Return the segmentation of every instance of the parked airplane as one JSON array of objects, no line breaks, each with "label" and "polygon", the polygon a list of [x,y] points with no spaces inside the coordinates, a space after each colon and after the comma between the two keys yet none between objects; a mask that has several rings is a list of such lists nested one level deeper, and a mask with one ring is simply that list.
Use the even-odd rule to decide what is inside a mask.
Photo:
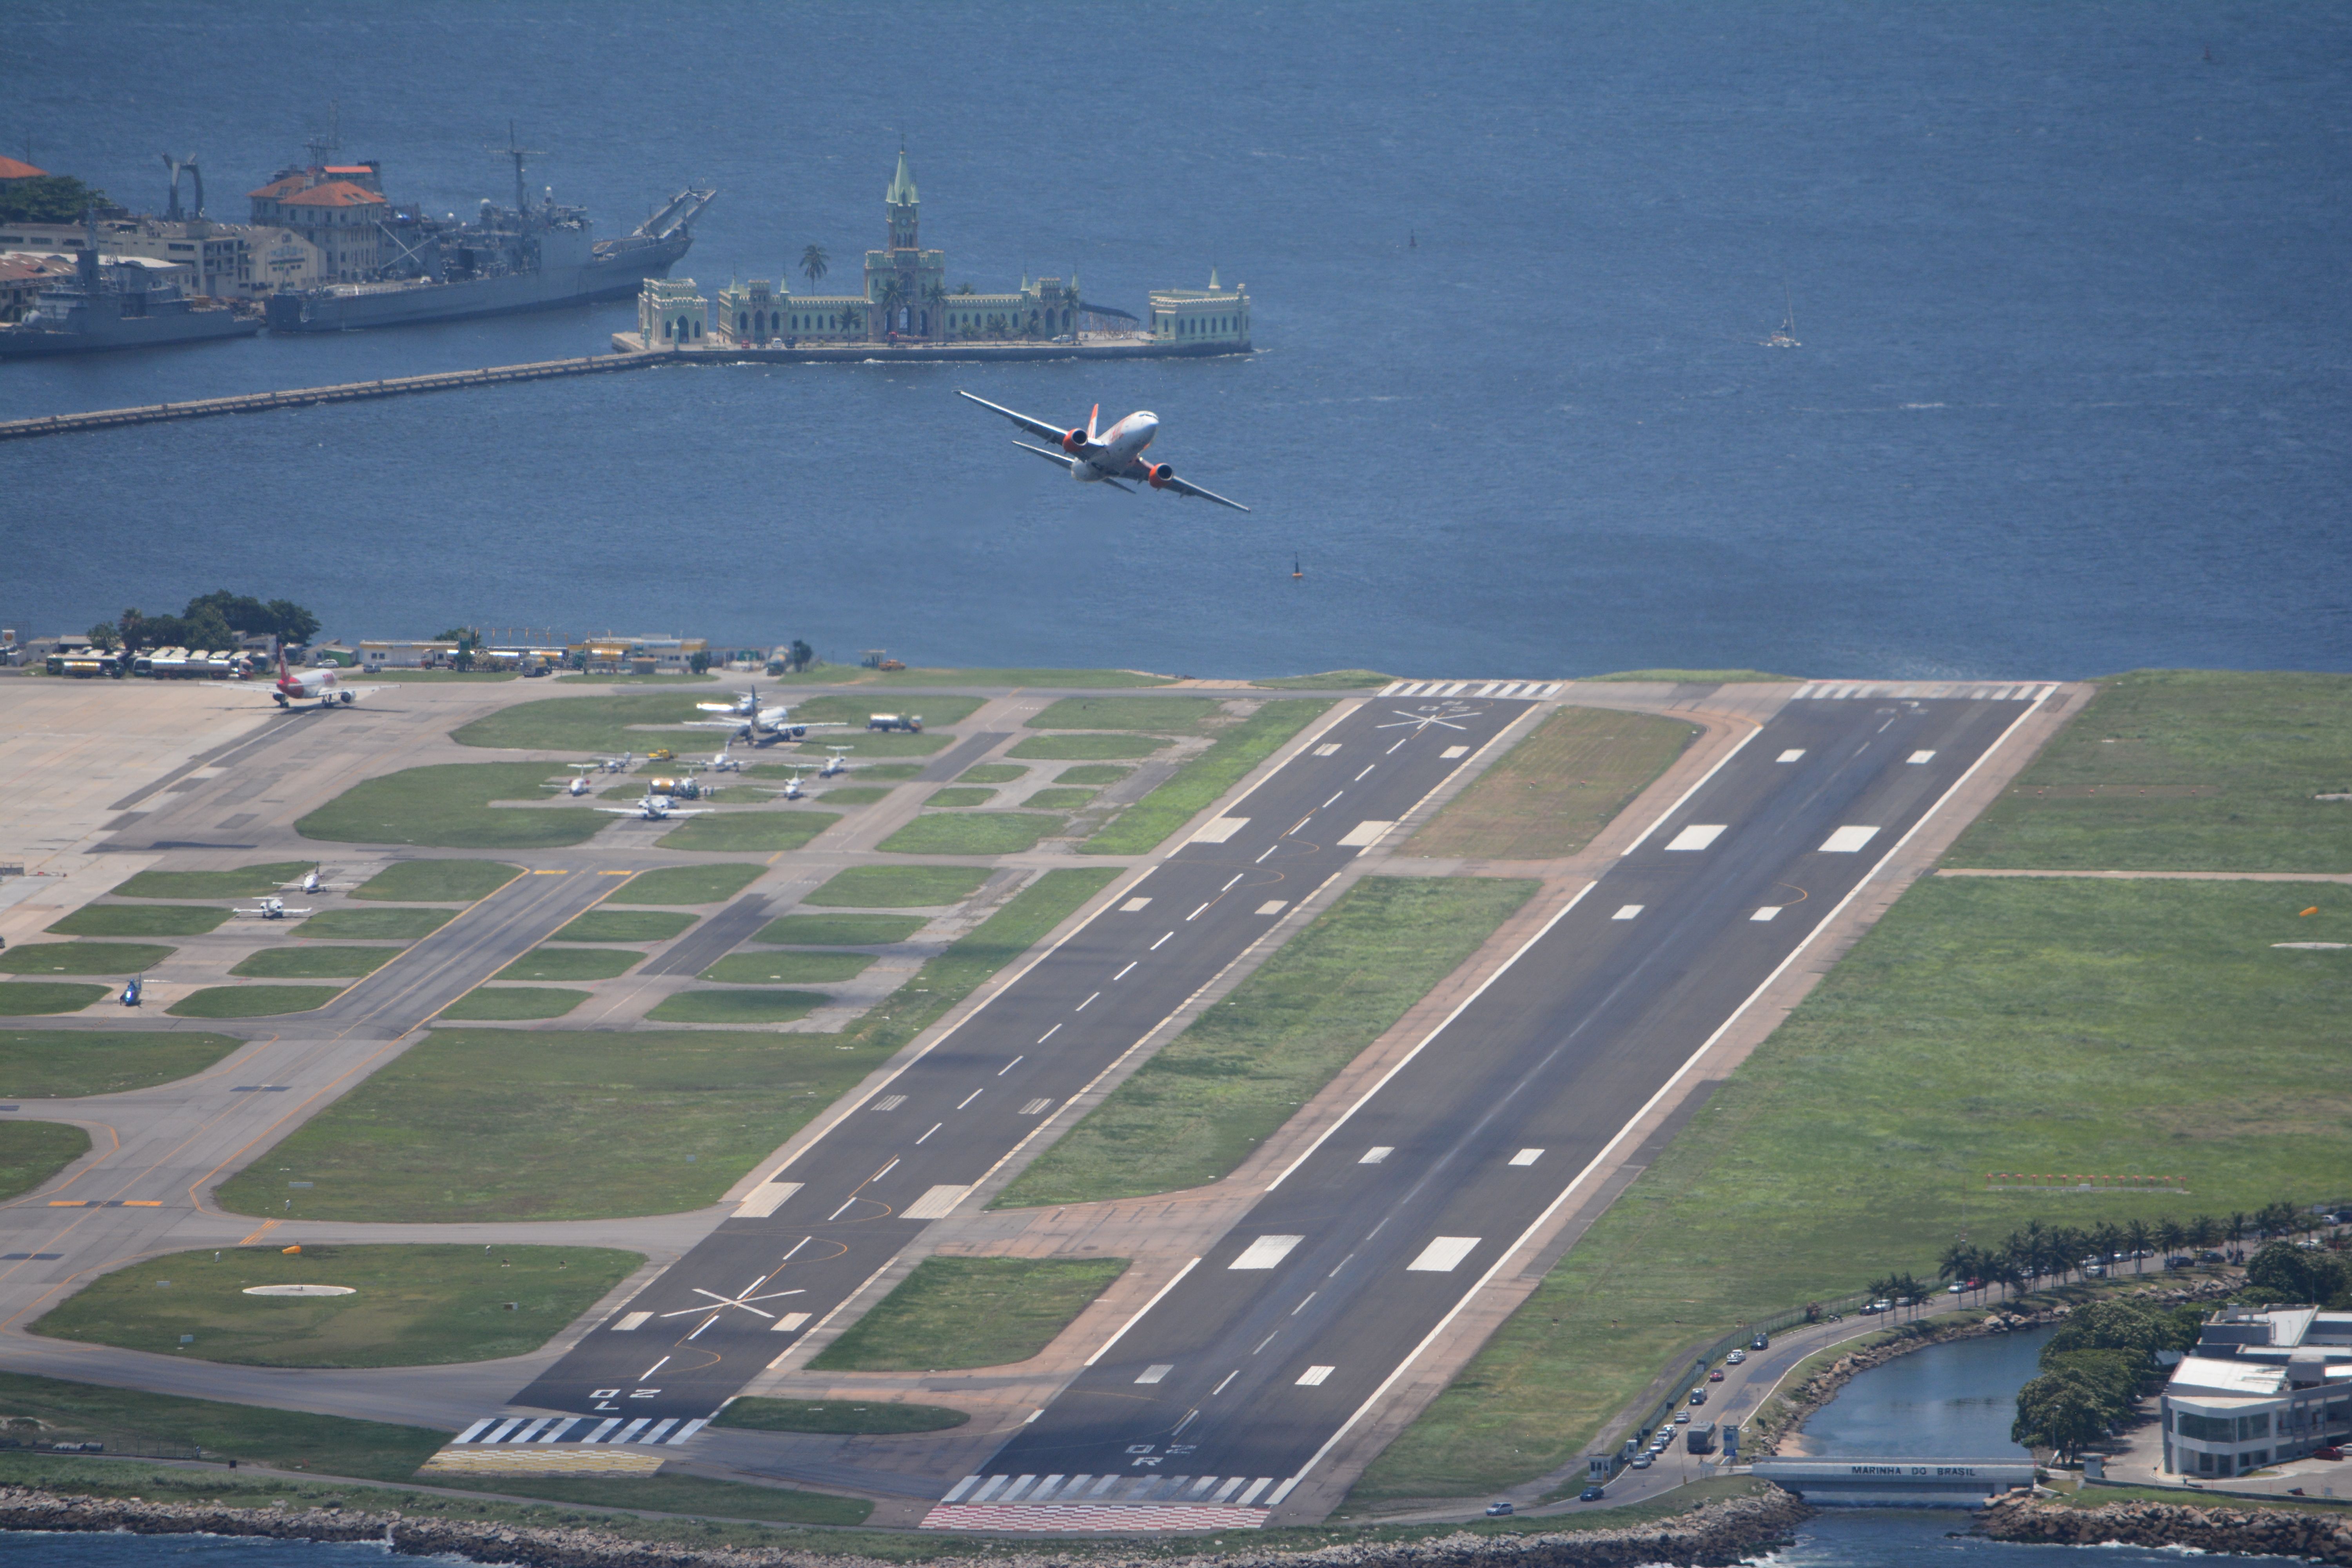
[{"label": "parked airplane", "polygon": [[277,648],[278,677],[272,694],[281,709],[290,709],[295,701],[315,701],[322,708],[339,705],[349,706],[361,697],[381,690],[381,687],[341,687],[336,668],[328,666],[305,670],[298,676],[289,671],[281,642]]},{"label": "parked airplane", "polygon": [[708,765],[712,772],[741,772],[744,765],[741,760],[731,756],[729,749],[732,742],[731,736],[711,758]]},{"label": "parked airplane", "polygon": [[674,818],[683,818],[707,814],[701,810],[680,810],[674,808],[668,796],[648,793],[644,798],[629,805],[594,808],[604,813],[649,821],[660,821]]},{"label": "parked airplane", "polygon": [[844,746],[829,746],[826,748],[832,754],[818,773],[819,778],[828,778],[837,776],[846,773],[848,769],[845,754],[855,748]]},{"label": "parked airplane", "polygon": [[273,896],[261,899],[258,907],[252,909],[236,909],[232,911],[236,916],[275,921],[289,916],[304,916],[315,911],[310,909],[288,909],[281,899]]},{"label": "parked airplane", "polygon": [[742,739],[756,746],[782,740],[803,740],[809,729],[846,727],[837,722],[812,722],[793,721],[788,705],[759,706],[755,689],[741,693],[734,703],[698,703],[703,710],[734,715],[726,719],[688,721],[685,727],[728,730],[731,740]]},{"label": "parked airplane", "polygon": [[1055,443],[1055,450],[1015,441],[1016,446],[1062,465],[1078,482],[1106,482],[1119,489],[1129,489],[1123,479],[1186,496],[1195,496],[1247,513],[1251,509],[1178,478],[1170,465],[1146,463],[1140,456],[1155,437],[1159,423],[1157,415],[1142,410],[1125,416],[1106,431],[1097,431],[1099,404],[1095,406],[1084,429],[1063,429],[960,390],[959,395],[1004,416],[1032,434]]},{"label": "parked airplane", "polygon": [[323,890],[341,890],[349,889],[357,885],[353,883],[327,883],[322,880],[323,868],[313,868],[298,881],[281,885],[289,889],[297,889],[305,894],[315,894]]},{"label": "parked airplane", "polygon": [[541,788],[558,790],[572,797],[585,797],[590,792],[586,773],[576,773],[570,781],[551,781],[541,784]]},{"label": "parked airplane", "polygon": [[609,773],[623,773],[627,772],[635,761],[635,754],[631,751],[616,757],[610,754],[598,754],[591,764],[566,764],[572,767],[583,769],[597,769]]}]

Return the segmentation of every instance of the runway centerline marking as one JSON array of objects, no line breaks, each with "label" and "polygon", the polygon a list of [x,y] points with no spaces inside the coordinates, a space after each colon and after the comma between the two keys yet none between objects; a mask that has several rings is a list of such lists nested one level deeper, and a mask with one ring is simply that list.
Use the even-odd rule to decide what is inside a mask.
[{"label": "runway centerline marking", "polygon": [[1214,1397],[1222,1393],[1224,1388],[1238,1375],[1238,1369],[1234,1369],[1213,1389],[1211,1397]]},{"label": "runway centerline marking", "polygon": [[1309,812],[1282,836],[1286,837],[1296,834],[1298,830],[1311,821],[1314,813]]},{"label": "runway centerline marking", "polygon": [[1336,793],[1320,806],[1318,810],[1327,809],[1344,795],[1345,790]]},{"label": "runway centerline marking", "polygon": [[1221,892],[1229,890],[1236,884],[1241,881],[1244,873],[1236,873],[1220,890]]},{"label": "runway centerline marking", "polygon": [[1262,864],[1264,860],[1272,855],[1280,846],[1276,845],[1271,845],[1258,856],[1252,864]]},{"label": "runway centerline marking", "polygon": [[966,1108],[984,1092],[984,1088],[976,1089],[963,1100],[959,1103],[955,1109],[960,1110]]},{"label": "runway centerline marking", "polygon": [[1097,991],[1077,1005],[1074,1011],[1081,1011],[1094,1000],[1098,998],[1101,993]]},{"label": "runway centerline marking", "polygon": [[914,1142],[919,1146],[944,1125],[943,1121],[935,1124],[922,1135]]},{"label": "runway centerline marking", "polygon": [[639,1382],[653,1375],[660,1370],[672,1357],[667,1354],[640,1375]]},{"label": "runway centerline marking", "polygon": [[1121,979],[1135,967],[1139,961],[1131,961],[1114,975],[1114,981]]},{"label": "runway centerline marking", "polygon": [[1369,765],[1350,782],[1360,782],[1377,767],[1377,763]]},{"label": "runway centerline marking", "polygon": [[1319,1294],[1319,1291],[1310,1291],[1307,1296],[1301,1300],[1290,1315],[1295,1317]]},{"label": "runway centerline marking", "polygon": [[1025,1054],[1021,1056],[1017,1056],[1003,1068],[999,1072],[996,1076],[1002,1077],[1007,1073],[1015,1066],[1019,1065],[1020,1062],[1025,1059]]},{"label": "runway centerline marking", "polygon": [[1036,1043],[1042,1045],[1051,1038],[1063,1026],[1059,1022],[1043,1035]]},{"label": "runway centerline marking", "polygon": [[1269,1334],[1251,1352],[1254,1356],[1263,1351],[1278,1334],[1280,1331],[1278,1330]]},{"label": "runway centerline marking", "polygon": [[1172,937],[1174,933],[1171,930],[1153,943],[1149,951],[1156,952],[1158,948]]},{"label": "runway centerline marking", "polygon": [[1194,919],[1207,909],[1214,900],[1213,900],[1201,905],[1186,918],[1188,922]]}]

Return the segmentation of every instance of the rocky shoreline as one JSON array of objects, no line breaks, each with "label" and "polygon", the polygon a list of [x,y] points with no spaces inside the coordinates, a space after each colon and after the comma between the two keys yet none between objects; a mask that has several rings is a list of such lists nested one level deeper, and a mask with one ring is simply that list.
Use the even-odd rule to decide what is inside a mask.
[{"label": "rocky shoreline", "polygon": [[[344,1509],[278,1507],[252,1509],[94,1498],[16,1488],[0,1488],[0,1530],[213,1535],[382,1544],[400,1555],[453,1557],[478,1563],[545,1568],[900,1568],[857,1553],[854,1536],[844,1534],[839,1552],[794,1548],[692,1547],[644,1542],[593,1529],[519,1527]],[[1777,1492],[1705,1504],[1680,1515],[1623,1529],[1568,1533],[1482,1533],[1462,1531],[1417,1542],[1340,1543],[1302,1552],[1228,1550],[1187,1556],[1123,1554],[1115,1540],[1058,1544],[1012,1540],[993,1543],[984,1558],[970,1554],[931,1560],[943,1568],[1055,1568],[1081,1561],[1095,1568],[1631,1568],[1668,1563],[1683,1568],[1725,1568],[1787,1542],[1811,1510],[1790,1494]]]},{"label": "rocky shoreline", "polygon": [[2216,1554],[2294,1557],[2352,1568],[2352,1517],[2263,1508],[2214,1507],[2139,1501],[2112,1503],[2088,1508],[2017,1498],[1995,1503],[1980,1514],[1973,1532],[2003,1542],[2094,1546],[2111,1543],[2188,1549]]}]

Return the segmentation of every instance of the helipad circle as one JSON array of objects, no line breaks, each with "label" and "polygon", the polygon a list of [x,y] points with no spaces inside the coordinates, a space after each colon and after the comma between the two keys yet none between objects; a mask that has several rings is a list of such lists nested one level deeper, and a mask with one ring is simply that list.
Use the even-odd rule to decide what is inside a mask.
[{"label": "helipad circle", "polygon": [[346,1296],[356,1293],[354,1289],[330,1285],[304,1284],[275,1284],[245,1288],[242,1293],[254,1296],[310,1298]]}]

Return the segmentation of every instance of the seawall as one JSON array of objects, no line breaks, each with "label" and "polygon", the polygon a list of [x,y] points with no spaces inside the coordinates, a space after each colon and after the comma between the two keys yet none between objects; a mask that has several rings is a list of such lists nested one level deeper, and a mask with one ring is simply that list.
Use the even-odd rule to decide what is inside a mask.
[{"label": "seawall", "polygon": [[2111,1503],[2087,1508],[2014,1498],[1995,1503],[1979,1517],[1974,1532],[2003,1542],[2093,1546],[2112,1543],[2189,1549],[2213,1554],[2297,1557],[2352,1568],[2352,1514],[2260,1508],[2208,1507],[2142,1501]]}]

